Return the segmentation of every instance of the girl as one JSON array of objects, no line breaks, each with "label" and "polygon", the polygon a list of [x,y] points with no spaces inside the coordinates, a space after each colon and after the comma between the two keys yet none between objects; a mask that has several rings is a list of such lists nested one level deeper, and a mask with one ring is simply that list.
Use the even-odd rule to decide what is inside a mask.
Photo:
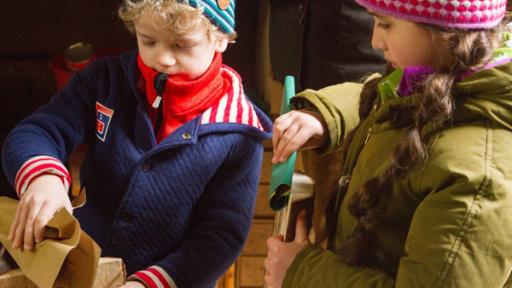
[{"label": "girl", "polygon": [[84,230],[96,240],[102,249],[102,255],[123,258],[130,277],[126,287],[211,287],[237,257],[247,236],[251,221],[263,151],[262,141],[270,136],[271,121],[250,103],[244,94],[240,78],[234,70],[222,64],[222,54],[234,36],[234,1],[194,0],[125,0],[119,12],[121,18],[136,36],[138,49],[120,56],[100,59],[81,72],[45,106],[19,124],[6,139],[2,154],[3,165],[8,177],[17,190],[20,200],[9,238],[14,246],[29,250],[42,241],[44,226],[59,208],[72,209],[68,195],[69,173],[62,164],[73,149],[84,140],[88,147],[88,153],[81,171],[81,182],[87,193],[87,203],[73,212]]},{"label": "girl", "polygon": [[273,162],[283,161],[291,152],[303,146],[329,151],[341,146],[344,157],[339,189],[318,198],[329,200],[316,206],[336,208],[326,212],[328,217],[335,218],[326,250],[309,243],[302,214],[298,222],[296,240],[290,243],[283,243],[279,237],[269,237],[265,279],[268,287],[507,287],[512,284],[512,152],[509,147],[512,140],[512,39],[505,29],[506,0],[480,1],[435,0],[430,1],[400,0],[355,0],[372,14],[375,20],[372,41],[373,48],[381,50],[394,70],[384,77],[369,77],[362,90],[359,84],[347,83],[316,91],[306,90],[293,100],[297,110],[277,118],[273,133],[274,153]]}]

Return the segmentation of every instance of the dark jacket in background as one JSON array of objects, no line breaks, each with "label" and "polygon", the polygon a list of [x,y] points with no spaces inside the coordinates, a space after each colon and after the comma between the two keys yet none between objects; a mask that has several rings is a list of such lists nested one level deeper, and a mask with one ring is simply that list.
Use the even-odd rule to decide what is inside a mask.
[{"label": "dark jacket in background", "polygon": [[269,35],[271,64],[275,79],[282,81],[286,75],[294,75],[298,81],[298,91],[307,88],[317,89],[337,83],[357,80],[372,72],[383,72],[384,64],[384,58],[370,47],[373,22],[370,14],[353,0],[323,0],[319,1],[305,0],[270,0],[271,8]]}]

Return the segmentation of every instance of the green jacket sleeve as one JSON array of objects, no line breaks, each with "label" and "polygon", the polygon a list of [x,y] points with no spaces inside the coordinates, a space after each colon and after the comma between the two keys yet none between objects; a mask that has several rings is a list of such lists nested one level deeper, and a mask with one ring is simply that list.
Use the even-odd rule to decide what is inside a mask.
[{"label": "green jacket sleeve", "polygon": [[359,121],[358,111],[360,95],[363,84],[347,82],[346,83],[330,86],[317,91],[308,89],[300,93],[293,98],[294,108],[312,108],[320,112],[327,125],[330,141],[323,152],[328,152],[338,149],[347,134],[358,125]]},{"label": "green jacket sleeve", "polygon": [[342,262],[339,256],[330,250],[325,250],[311,244],[301,251],[296,257],[288,270],[283,283],[283,288],[288,287],[300,288],[315,287],[331,288],[332,287],[361,287],[376,288],[393,287],[394,283],[393,278],[382,272],[373,269],[348,266]]}]

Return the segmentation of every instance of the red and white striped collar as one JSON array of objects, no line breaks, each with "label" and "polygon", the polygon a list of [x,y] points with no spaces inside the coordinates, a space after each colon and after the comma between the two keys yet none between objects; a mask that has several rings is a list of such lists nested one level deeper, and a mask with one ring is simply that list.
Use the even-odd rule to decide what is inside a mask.
[{"label": "red and white striped collar", "polygon": [[220,72],[231,78],[231,87],[226,94],[222,96],[218,102],[204,112],[201,117],[201,124],[228,123],[236,123],[249,126],[254,127],[262,131],[265,131],[257,115],[252,103],[247,98],[243,90],[241,78],[238,73],[231,68],[225,65],[223,65]]}]

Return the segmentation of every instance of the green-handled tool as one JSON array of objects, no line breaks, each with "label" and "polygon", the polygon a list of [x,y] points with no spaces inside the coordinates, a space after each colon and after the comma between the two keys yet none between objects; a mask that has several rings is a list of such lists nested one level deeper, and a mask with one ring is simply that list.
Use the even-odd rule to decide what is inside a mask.
[{"label": "green-handled tool", "polygon": [[[272,165],[272,170],[270,183],[269,202],[270,207],[274,210],[280,210],[286,205],[290,192],[294,170],[295,170],[296,152],[293,152],[285,162]],[[281,116],[291,110],[290,100],[295,94],[295,84],[293,76],[285,76],[284,89],[282,103],[280,111]]]}]

